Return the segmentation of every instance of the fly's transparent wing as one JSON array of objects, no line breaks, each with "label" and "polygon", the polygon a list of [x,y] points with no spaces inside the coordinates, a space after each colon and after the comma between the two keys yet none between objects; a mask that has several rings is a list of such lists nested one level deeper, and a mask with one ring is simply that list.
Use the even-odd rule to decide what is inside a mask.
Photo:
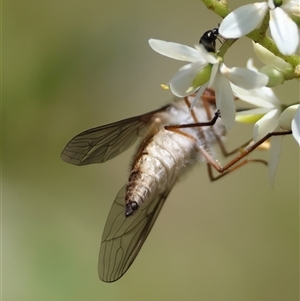
[{"label": "fly's transparent wing", "polygon": [[143,135],[151,123],[155,114],[165,110],[171,105],[167,105],[159,109],[139,116],[130,118],[106,125],[90,129],[79,134],[72,139],[66,146],[62,152],[61,157],[65,162],[76,165],[85,165],[95,163],[101,163],[113,158],[130,147],[136,141],[139,136]]},{"label": "fly's transparent wing", "polygon": [[98,270],[100,279],[105,282],[113,282],[117,280],[126,272],[133,262],[144,243],[169,193],[173,186],[172,186],[165,192],[158,195],[153,199],[146,202],[132,215],[128,217],[125,216],[125,202],[124,197],[126,189],[126,184],[119,192],[111,208],[104,230],[102,237],[99,258],[99,266]]}]

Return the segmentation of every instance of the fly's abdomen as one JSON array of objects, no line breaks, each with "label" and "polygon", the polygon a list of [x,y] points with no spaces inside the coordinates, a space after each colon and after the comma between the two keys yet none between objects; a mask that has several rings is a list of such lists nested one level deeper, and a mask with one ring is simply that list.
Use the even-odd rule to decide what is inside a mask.
[{"label": "fly's abdomen", "polygon": [[134,163],[127,185],[125,198],[126,204],[126,215],[129,216],[143,203],[153,198],[158,194],[173,186],[175,182],[178,178],[182,171],[189,163],[195,148],[195,144],[194,140],[183,135],[162,129],[158,134],[154,136],[150,143],[141,151],[141,154]]}]

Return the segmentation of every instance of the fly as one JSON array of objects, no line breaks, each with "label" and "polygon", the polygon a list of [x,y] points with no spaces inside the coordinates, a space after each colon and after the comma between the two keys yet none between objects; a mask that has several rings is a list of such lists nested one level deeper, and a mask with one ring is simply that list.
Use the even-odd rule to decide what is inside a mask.
[{"label": "fly", "polygon": [[[206,89],[202,96],[202,100],[190,111],[190,105],[193,100],[192,96],[182,99],[151,112],[85,131],[76,136],[67,144],[60,157],[66,162],[79,166],[96,163],[102,163],[113,158],[127,149],[135,143],[137,139],[143,137],[134,157],[128,181],[119,191],[111,207],[104,229],[101,241],[98,270],[100,279],[106,282],[114,282],[124,275],[135,259],[152,228],[168,196],[179,177],[204,156],[207,163],[210,180],[216,180],[244,165],[249,162],[258,162],[266,164],[265,160],[255,159],[242,159],[265,141],[272,136],[287,135],[292,131],[271,132],[255,143],[248,142],[231,152],[226,152],[221,138],[227,133],[213,102],[208,101],[214,98],[214,92]],[[223,167],[211,154],[213,143],[218,143],[224,156],[239,152],[237,156]],[[222,174],[214,177],[212,173],[212,167]]]},{"label": "fly", "polygon": [[[101,242],[98,271],[100,279],[106,282],[112,282],[118,280],[128,269],[133,262],[151,230],[162,207],[168,195],[181,174],[199,158],[199,147],[208,149],[209,145],[225,134],[225,129],[219,119],[213,127],[200,127],[165,129],[165,125],[180,124],[193,124],[199,120],[208,121],[216,106],[206,101],[206,106],[201,103],[190,110],[189,98],[185,98],[154,111],[145,114],[88,130],[74,137],[66,146],[61,155],[62,159],[66,162],[78,166],[96,163],[101,163],[113,158],[133,145],[139,137],[144,137],[135,155],[128,181],[118,193],[113,203],[106,222]],[[206,50],[215,52],[215,45],[218,34],[218,28],[204,33],[200,40]],[[208,99],[214,96],[210,90],[205,92]]]},{"label": "fly", "polygon": [[[274,132],[270,133],[257,142],[249,145],[233,159],[223,167],[210,153],[212,145],[217,142],[220,146],[221,151],[226,156],[240,150],[240,148],[228,153],[223,146],[221,139],[225,134],[225,130],[214,103],[209,100],[214,99],[214,92],[208,89],[202,94],[202,100],[191,111],[190,107],[193,97],[186,97],[166,106],[148,113],[91,129],[83,132],[71,139],[62,152],[61,157],[65,162],[79,166],[97,163],[102,163],[115,157],[133,145],[139,138],[143,138],[135,154],[128,180],[118,193],[112,205],[106,222],[101,241],[98,270],[100,279],[106,282],[113,282],[119,279],[130,267],[139,252],[152,228],[170,192],[180,176],[202,157],[206,158],[210,179],[215,180],[249,162],[266,162],[262,160],[247,159],[241,160],[272,135],[286,135],[292,132]],[[205,32],[200,41],[208,51],[215,52],[215,43],[218,38],[218,28]],[[211,166],[220,172],[219,176],[213,178]],[[245,147],[248,143],[241,147]]]},{"label": "fly", "polygon": [[[215,112],[215,106],[209,102],[200,102],[192,109],[192,115],[189,107],[193,97],[189,97],[175,102],[152,112],[88,130],[74,137],[66,146],[60,157],[66,162],[79,166],[96,163],[101,163],[113,158],[130,147],[139,137],[143,137],[142,141],[135,154],[128,180],[118,193],[113,203],[107,219],[102,237],[99,258],[99,278],[106,282],[113,282],[120,278],[128,269],[137,255],[148,235],[167,197],[180,176],[201,157],[199,149],[204,148],[209,151],[210,145],[217,141],[217,137],[225,136],[225,128],[219,118],[213,126],[208,126],[177,129],[165,129],[165,125],[176,124],[195,124],[195,118],[208,123]],[[212,91],[207,90],[205,94],[207,98],[214,98]]]}]

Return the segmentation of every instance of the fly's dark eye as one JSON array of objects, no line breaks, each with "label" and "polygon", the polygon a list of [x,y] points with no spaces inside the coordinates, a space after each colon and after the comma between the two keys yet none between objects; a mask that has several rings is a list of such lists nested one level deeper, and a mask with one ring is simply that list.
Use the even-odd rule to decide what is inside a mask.
[{"label": "fly's dark eye", "polygon": [[214,28],[214,29],[207,31],[202,35],[199,41],[199,43],[203,45],[208,52],[216,52],[216,40],[218,39],[219,31],[218,33],[218,28]]},{"label": "fly's dark eye", "polygon": [[216,36],[220,35],[219,34],[218,28],[214,28],[212,31],[212,33]]}]

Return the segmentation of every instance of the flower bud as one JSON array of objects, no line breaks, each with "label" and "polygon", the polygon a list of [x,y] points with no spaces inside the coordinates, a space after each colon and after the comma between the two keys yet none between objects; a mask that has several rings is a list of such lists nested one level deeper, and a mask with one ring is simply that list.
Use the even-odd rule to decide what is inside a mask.
[{"label": "flower bud", "polygon": [[237,122],[244,123],[248,123],[253,124],[255,123],[265,115],[263,114],[253,114],[249,115],[236,115],[235,119]]},{"label": "flower bud", "polygon": [[279,70],[271,66],[263,66],[259,71],[264,74],[268,76],[269,79],[267,85],[265,86],[270,87],[274,87],[279,85],[283,83],[284,81],[284,74]]},{"label": "flower bud", "polygon": [[278,69],[287,74],[289,74],[293,72],[293,67],[288,63],[281,58],[275,55],[267,49],[260,45],[261,44],[255,43],[253,41],[253,45],[254,51],[257,56],[265,65],[269,65],[277,69]]},{"label": "flower bud", "polygon": [[200,71],[193,80],[192,85],[193,87],[197,87],[201,86],[207,82],[210,78],[211,73],[213,64],[208,64],[207,66],[200,70]]}]

